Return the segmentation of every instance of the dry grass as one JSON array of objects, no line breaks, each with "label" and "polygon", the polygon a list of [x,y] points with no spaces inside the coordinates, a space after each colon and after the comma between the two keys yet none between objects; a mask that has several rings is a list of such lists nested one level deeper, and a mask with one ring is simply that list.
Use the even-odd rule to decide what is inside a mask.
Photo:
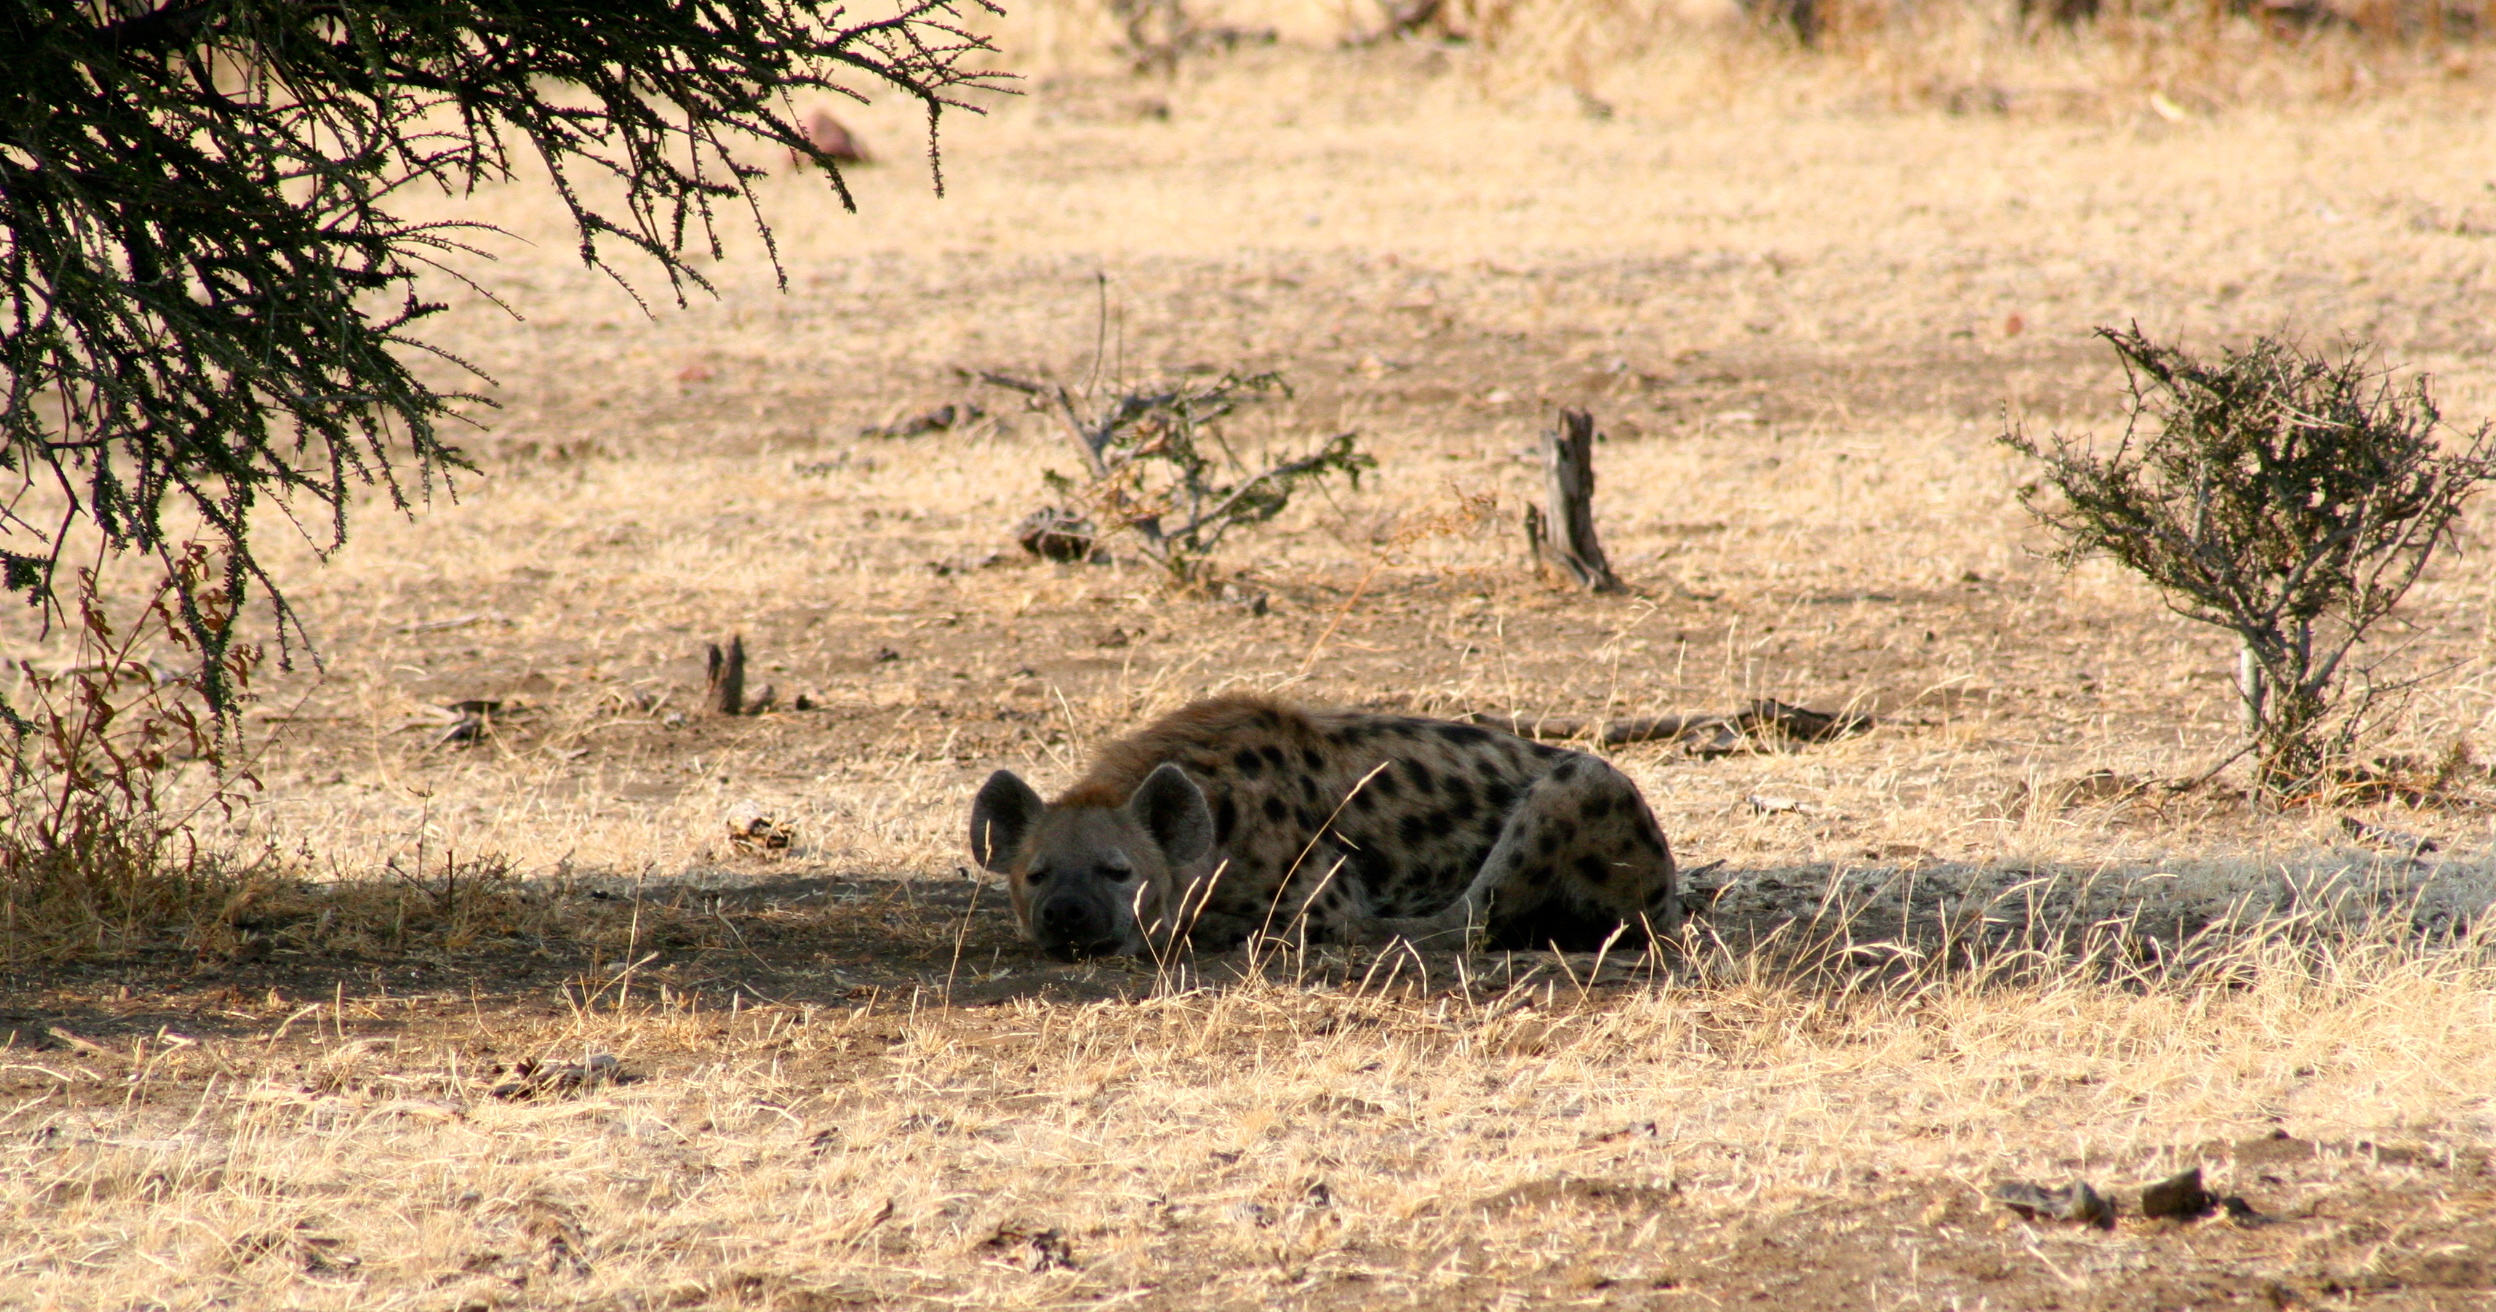
[{"label": "dry grass", "polygon": [[[1576,990],[1563,981],[1385,993],[1253,984],[1078,1006],[1023,1001],[972,1013],[883,1004],[726,1010],[633,1003],[538,1021],[463,1022],[456,1003],[418,999],[303,1008],[291,1069],[270,1069],[260,1040],[61,1054],[12,1066],[58,1084],[16,1107],[0,1165],[15,1211],[5,1254],[23,1306],[599,1306],[1472,1305],[1502,1299],[1644,1306],[1757,1292],[1784,1305],[2228,1299],[2273,1286],[2298,1299],[2399,1291],[2415,1306],[2485,1287],[2487,1078],[2496,1064],[2496,981],[2485,968],[2379,945],[2306,960],[2276,949],[2244,952],[2240,985],[2114,990],[2086,981],[1852,993],[1733,981]],[[2253,1229],[2131,1220],[2111,1235],[2003,1223],[1986,1193],[2002,1177],[2141,1184],[2198,1163],[2271,1217]],[[523,1053],[575,1060],[612,1052],[638,1080],[548,1101],[493,1098],[500,1065]]]},{"label": "dry grass", "polygon": [[[1919,99],[1819,97],[1815,71],[1694,100],[1668,85],[1596,121],[1573,99],[1486,97],[1455,54],[1403,47],[1188,63],[1171,81],[1068,81],[961,128],[941,203],[906,163],[861,175],[862,218],[834,214],[810,177],[772,178],[792,291],[748,260],[721,266],[721,299],[649,318],[577,267],[542,195],[496,192],[456,208],[519,233],[490,277],[527,318],[455,296],[445,342],[497,378],[481,477],[410,523],[371,514],[336,561],[282,563],[327,664],[268,684],[248,842],[312,876],[405,873],[346,911],[272,887],[212,941],[12,985],[0,1021],[0,1302],[36,1307],[414,1305],[1657,1302],[2112,1304],[2239,1297],[2457,1305],[2484,1295],[2494,996],[2477,933],[2492,892],[2486,811],[2373,796],[2261,816],[2217,793],[2167,800],[2134,785],[2197,775],[2231,747],[2226,648],[2111,572],[2051,569],[2009,495],[2026,473],[1991,444],[2006,403],[2038,427],[2110,429],[2113,372],[2085,330],[2128,319],[2199,344],[2274,329],[2371,333],[2467,419],[2496,413],[2485,107],[2467,82],[2342,103],[1956,116]],[[1182,982],[1040,961],[955,871],[968,792],[995,765],[1062,780],[1090,742],[1184,698],[1235,685],[1434,712],[1723,710],[1754,694],[1879,714],[1874,733],[1789,754],[1692,761],[1652,745],[1617,752],[1709,889],[1722,946],[1643,975],[1637,962],[1314,960],[1235,984],[1217,961]],[[1047,422],[961,382],[956,365],[1082,375],[1098,271],[1110,276],[1112,374],[1281,367],[1300,392],[1248,431],[1280,445],[1354,425],[1383,462],[1374,488],[1306,504],[1223,559],[1269,612],[1167,594],[1146,567],[984,563],[1066,450]],[[1527,578],[1511,533],[1416,532],[1493,493],[1508,523],[1536,475],[1515,457],[1561,402],[1591,405],[1607,428],[1597,515],[1631,598],[1561,596]],[[2422,583],[2389,669],[2436,674],[2381,748],[2419,757],[2491,744],[2493,586],[2476,553]],[[1979,1195],[1998,1176],[2133,1186],[2196,1159],[2278,1222],[2080,1232],[2001,1224]],[[701,644],[740,630],[789,711],[730,723],[691,716]],[[614,1053],[636,1081],[533,1101],[495,1099],[496,1063]],[[778,860],[729,851],[720,816],[749,798],[799,834]],[[970,431],[885,440],[858,429],[968,399],[995,413]],[[449,701],[507,704],[474,746],[435,745]],[[915,137],[903,112],[859,116],[889,156]],[[68,659],[9,615],[8,653]],[[1811,955],[1818,907],[1857,936]],[[484,856],[521,882],[443,883]]]},{"label": "dry grass", "polygon": [[[2489,64],[2485,41],[2496,16],[2485,4],[2430,0],[2330,0],[2314,5],[2156,4],[2108,0],[2095,20],[2057,28],[2042,2],[2024,19],[2012,3],[1910,3],[1905,0],[1816,0],[1813,42],[1805,49],[1773,0],[1746,8],[1735,0],[1446,0],[1426,24],[1402,38],[1389,36],[1387,5],[1341,0],[1176,0],[1197,51],[1261,37],[1297,47],[1415,45],[1475,93],[1511,105],[1531,103],[1601,115],[1747,106],[1780,109],[1930,108],[1966,115],[2174,121],[2249,106],[2474,96]],[[1116,0],[1044,0],[998,18],[994,32],[1013,69],[1051,81],[1164,67],[1132,44]]]}]

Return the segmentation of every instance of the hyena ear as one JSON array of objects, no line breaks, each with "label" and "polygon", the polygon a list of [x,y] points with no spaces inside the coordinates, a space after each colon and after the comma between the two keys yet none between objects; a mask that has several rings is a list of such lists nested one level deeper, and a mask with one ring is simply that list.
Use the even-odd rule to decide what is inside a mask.
[{"label": "hyena ear", "polygon": [[1010,770],[998,770],[991,775],[975,797],[970,822],[970,847],[976,861],[987,870],[1007,873],[1011,860],[1040,817],[1045,805],[1040,795]]},{"label": "hyena ear", "polygon": [[1202,790],[1177,764],[1165,763],[1152,772],[1127,803],[1128,813],[1153,837],[1173,866],[1184,865],[1204,855],[1214,843],[1214,827],[1211,813]]}]

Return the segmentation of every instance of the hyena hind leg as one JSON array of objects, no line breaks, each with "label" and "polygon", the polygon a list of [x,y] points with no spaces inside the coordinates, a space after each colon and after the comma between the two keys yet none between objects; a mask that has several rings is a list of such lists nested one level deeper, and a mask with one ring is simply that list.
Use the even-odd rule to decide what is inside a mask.
[{"label": "hyena hind leg", "polygon": [[1615,938],[1643,945],[1649,933],[1666,933],[1679,925],[1675,871],[1668,844],[1633,782],[1606,762],[1578,754],[1561,762],[1525,791],[1469,886],[1446,908],[1431,916],[1379,921],[1382,930],[1427,946],[1462,946],[1473,940],[1494,948],[1592,950]]}]

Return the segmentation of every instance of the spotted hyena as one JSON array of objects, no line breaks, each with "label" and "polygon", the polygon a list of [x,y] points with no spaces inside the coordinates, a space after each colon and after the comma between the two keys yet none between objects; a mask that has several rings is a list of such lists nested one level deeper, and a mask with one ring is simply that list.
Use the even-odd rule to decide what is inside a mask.
[{"label": "spotted hyena", "polygon": [[1604,760],[1473,725],[1357,712],[1304,710],[1254,696],[1201,700],[1101,749],[1089,772],[1051,804],[1011,771],[996,771],[975,797],[970,847],[982,866],[1006,876],[1017,916],[1030,938],[1055,957],[1162,951],[1182,937],[1201,948],[1227,948],[1256,933],[1360,943],[1398,937],[1450,947],[1476,936],[1494,946],[1592,949],[1625,927],[1639,941],[1678,922],[1674,864],[1664,837],[1634,784]]}]

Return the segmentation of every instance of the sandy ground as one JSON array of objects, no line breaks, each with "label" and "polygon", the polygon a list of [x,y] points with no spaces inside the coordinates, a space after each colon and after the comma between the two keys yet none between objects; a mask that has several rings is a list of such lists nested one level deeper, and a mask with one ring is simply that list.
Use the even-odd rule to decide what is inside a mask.
[{"label": "sandy ground", "polygon": [[[396,870],[431,901],[392,930],[239,915],[235,938],[13,989],[0,1303],[35,1306],[1360,1304],[2484,1306],[2496,1026],[2483,973],[2406,936],[2465,931],[2491,896],[2486,812],[2375,799],[2258,815],[2222,787],[2170,801],[2142,786],[2200,775],[2233,748],[2226,645],[2104,566],[2058,569],[2012,496],[2031,473],[1993,441],[2004,425],[2117,433],[2121,381],[2093,326],[2132,323],[2204,348],[2279,329],[2428,371],[2456,419],[2496,414],[2489,119],[2459,94],[2189,112],[1982,113],[1728,90],[1491,98],[1446,50],[1249,51],[1159,80],[1063,80],[948,127],[942,200],[911,157],[919,129],[883,106],[856,117],[879,154],[847,216],[809,174],[766,180],[786,291],[745,240],[684,309],[643,278],[652,313],[576,262],[558,211],[524,187],[444,205],[514,233],[482,273],[517,318],[450,284],[436,339],[492,377],[470,474],[412,520],[369,512],[328,564],[270,540],[319,650],[264,686],[255,841],[317,875]],[[1189,697],[1230,687],[1432,714],[1723,711],[1757,696],[1875,715],[1871,733],[1789,752],[1700,759],[1656,743],[1614,751],[1662,818],[1726,947],[1645,962],[1314,959],[1167,978],[1042,961],[960,866],[968,794],[996,766],[1063,782],[1093,743]],[[1247,449],[1294,449],[1352,427],[1381,466],[1228,546],[1207,595],[1174,596],[1145,565],[1030,562],[1005,536],[1073,455],[1051,417],[972,377],[987,368],[1115,389],[1198,369],[1283,370],[1295,395],[1234,422]],[[1891,916],[1878,936],[1927,951],[1971,913],[1994,945],[2189,941],[2196,928],[2286,916],[2304,945],[2220,933],[2193,962],[2105,955],[2020,982],[1865,956],[1895,987],[1780,971],[1745,944],[1835,907]],[[2383,669],[2435,673],[2381,740],[2383,752],[2488,751],[2493,590],[2475,549],[2420,585]],[[1562,403],[1597,414],[1600,529],[1631,593],[1598,599],[1552,589],[1523,568],[1515,518],[1540,481],[1529,452]],[[2266,1223],[2125,1221],[2113,1232],[2012,1221],[1985,1194],[2002,1177],[2131,1189],[2198,1161]],[[701,650],[737,633],[781,709],[734,721],[700,715]],[[519,1057],[571,1062],[617,1053],[632,1083],[496,1097]],[[748,801],[797,834],[771,858],[731,850],[720,817]],[[968,426],[907,438],[860,435],[948,404],[982,408]],[[454,701],[502,703],[477,742],[438,743]]]}]

